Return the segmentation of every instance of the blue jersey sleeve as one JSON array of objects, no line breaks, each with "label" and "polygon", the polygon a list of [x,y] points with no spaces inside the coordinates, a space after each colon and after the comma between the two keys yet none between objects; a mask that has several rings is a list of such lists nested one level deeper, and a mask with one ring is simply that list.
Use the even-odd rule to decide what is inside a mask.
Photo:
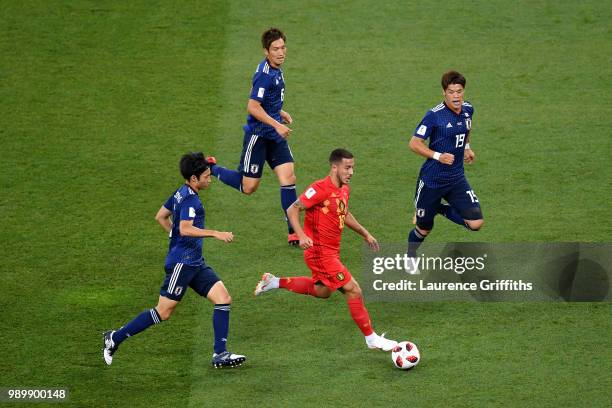
[{"label": "blue jersey sleeve", "polygon": [[474,116],[474,108],[468,101],[466,105],[465,102],[463,108],[466,111],[469,116],[466,119],[467,134],[469,135],[471,133],[473,114]]},{"label": "blue jersey sleeve", "polygon": [[250,99],[256,100],[262,103],[266,94],[273,83],[271,76],[263,72],[256,72],[253,78],[253,83],[251,92]]},{"label": "blue jersey sleeve", "polygon": [[419,138],[426,139],[430,136],[433,130],[435,123],[434,113],[430,109],[426,114],[419,124],[415,130],[414,136]]},{"label": "blue jersey sleeve", "polygon": [[163,205],[163,207],[164,207],[170,211],[173,211],[173,200],[174,196],[172,194]]},{"label": "blue jersey sleeve", "polygon": [[182,203],[179,218],[180,221],[187,220],[195,220],[197,210],[203,206],[195,194],[186,198]]}]

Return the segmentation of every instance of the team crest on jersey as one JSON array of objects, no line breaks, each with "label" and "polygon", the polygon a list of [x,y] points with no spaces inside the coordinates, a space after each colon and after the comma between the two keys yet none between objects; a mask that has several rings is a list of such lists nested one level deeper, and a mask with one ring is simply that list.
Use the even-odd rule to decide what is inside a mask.
[{"label": "team crest on jersey", "polygon": [[178,296],[182,293],[183,289],[183,287],[179,286],[177,286],[174,291],[174,295]]},{"label": "team crest on jersey", "polygon": [[343,281],[345,279],[345,275],[341,272],[342,273],[338,273],[336,276],[336,277],[339,281]]},{"label": "team crest on jersey", "polygon": [[250,167],[250,173],[254,173],[253,174],[257,173],[259,169],[259,165],[257,164],[251,164]]},{"label": "team crest on jersey", "polygon": [[344,201],[342,200],[337,199],[336,201],[338,210],[337,210],[339,214],[344,214],[346,209],[346,205]]}]

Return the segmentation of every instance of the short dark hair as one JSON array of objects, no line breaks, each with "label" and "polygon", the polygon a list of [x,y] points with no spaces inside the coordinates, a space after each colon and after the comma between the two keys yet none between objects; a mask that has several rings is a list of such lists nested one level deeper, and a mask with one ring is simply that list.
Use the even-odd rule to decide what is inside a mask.
[{"label": "short dark hair", "polygon": [[332,164],[341,162],[344,159],[350,159],[354,157],[352,153],[349,151],[345,149],[341,148],[337,148],[331,152],[329,159],[329,163]]},{"label": "short dark hair", "polygon": [[198,178],[210,167],[203,153],[201,152],[191,152],[182,156],[179,163],[180,171],[185,180],[189,180],[193,174]]},{"label": "short dark hair", "polygon": [[454,84],[458,84],[465,88],[466,83],[466,79],[463,75],[456,71],[451,70],[443,74],[441,81],[441,83],[443,90],[446,90],[449,85]]},{"label": "short dark hair", "polygon": [[268,50],[272,42],[282,38],[286,43],[286,37],[284,33],[280,29],[272,27],[265,31],[262,35],[261,40],[263,48]]}]

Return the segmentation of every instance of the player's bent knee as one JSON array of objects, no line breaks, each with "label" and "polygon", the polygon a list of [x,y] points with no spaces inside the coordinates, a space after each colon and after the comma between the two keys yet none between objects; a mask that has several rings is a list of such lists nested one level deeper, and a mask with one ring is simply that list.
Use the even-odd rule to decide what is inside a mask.
[{"label": "player's bent knee", "polygon": [[324,287],[319,287],[315,286],[315,293],[316,297],[324,299],[328,298],[331,296],[331,292]]},{"label": "player's bent knee", "polygon": [[473,231],[477,231],[481,229],[484,223],[484,220],[480,219],[481,220],[465,220],[465,222],[469,229]]},{"label": "player's bent knee", "polygon": [[358,286],[344,293],[350,298],[357,298],[362,297],[362,291],[360,287]]},{"label": "player's bent knee", "polygon": [[241,181],[241,190],[243,194],[249,195],[253,194],[258,189],[260,182],[260,178],[243,176],[242,180]]},{"label": "player's bent knee", "polygon": [[321,298],[325,299],[330,297],[331,296],[331,292],[324,285],[319,283],[315,283],[314,288],[314,294],[317,298]]},{"label": "player's bent knee", "polygon": [[210,289],[207,294],[206,297],[211,303],[216,304],[231,304],[232,299],[228,291],[224,285],[222,281],[217,281]]},{"label": "player's bent knee", "polygon": [[296,183],[296,178],[295,174],[291,173],[291,175],[281,178],[283,179],[278,181],[280,181],[282,185],[291,185]]},{"label": "player's bent knee", "polygon": [[343,294],[349,299],[362,297],[362,291],[359,284],[358,284],[356,280],[352,279],[348,284],[341,288],[340,289]]},{"label": "player's bent knee", "polygon": [[248,195],[250,195],[257,191],[258,185],[251,186],[247,185],[243,185],[242,188],[242,193]]},{"label": "player's bent knee", "polygon": [[417,223],[416,227],[417,233],[418,231],[420,235],[427,236],[433,228],[433,222],[429,223],[421,224]]}]

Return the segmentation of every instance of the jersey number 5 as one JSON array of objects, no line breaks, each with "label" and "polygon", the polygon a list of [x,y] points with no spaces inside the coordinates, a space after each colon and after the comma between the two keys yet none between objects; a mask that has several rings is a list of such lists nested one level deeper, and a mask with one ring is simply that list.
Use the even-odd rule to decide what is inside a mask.
[{"label": "jersey number 5", "polygon": [[462,147],[464,146],[465,138],[466,134],[459,134],[457,135],[456,136],[456,148]]}]

